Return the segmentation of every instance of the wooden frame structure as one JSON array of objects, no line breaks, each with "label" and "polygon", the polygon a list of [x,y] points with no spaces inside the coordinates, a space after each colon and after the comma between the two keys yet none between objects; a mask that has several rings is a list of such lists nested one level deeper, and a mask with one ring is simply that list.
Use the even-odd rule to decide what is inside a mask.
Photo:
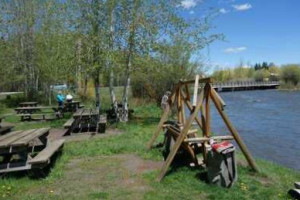
[{"label": "wooden frame structure", "polygon": [[[235,128],[234,128],[224,110],[225,103],[210,84],[214,81],[210,78],[199,79],[199,75],[196,75],[195,80],[181,81],[174,87],[169,99],[169,104],[163,113],[159,123],[151,139],[148,144],[148,150],[152,147],[160,132],[163,128],[167,128],[170,132],[174,133],[175,144],[173,146],[164,164],[158,177],[158,181],[161,181],[165,175],[179,148],[182,147],[189,153],[194,160],[196,166],[198,164],[197,156],[194,153],[190,145],[192,143],[201,143],[203,151],[203,163],[206,164],[206,145],[210,139],[221,140],[225,140],[234,139],[240,148],[252,169],[257,172],[259,171],[255,161]],[[210,136],[211,130],[210,123],[211,119],[210,114],[210,107],[211,101],[212,101],[226,125],[232,136],[218,136],[212,137]],[[180,130],[175,130],[175,127],[170,127],[165,125],[172,106],[176,106],[177,112],[177,118],[178,124],[181,124]],[[203,136],[191,138],[187,136],[192,132],[195,133],[195,131],[191,131],[190,128],[195,120],[202,132]],[[189,90],[189,85],[194,84],[193,102],[191,102],[191,96]],[[186,119],[185,110],[185,105],[190,112],[188,119]],[[200,84],[201,91],[198,96],[199,84]]]}]

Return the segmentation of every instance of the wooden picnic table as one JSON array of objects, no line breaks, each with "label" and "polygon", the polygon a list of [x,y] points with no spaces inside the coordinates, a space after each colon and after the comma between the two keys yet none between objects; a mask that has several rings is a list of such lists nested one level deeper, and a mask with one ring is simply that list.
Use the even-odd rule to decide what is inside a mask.
[{"label": "wooden picnic table", "polygon": [[38,104],[38,102],[21,102],[20,104],[19,102],[19,107],[36,107]]},{"label": "wooden picnic table", "polygon": [[[62,112],[60,112],[60,108],[59,107],[47,106],[37,106],[35,107],[21,107],[15,108],[16,113],[21,117],[21,121],[26,120],[24,119],[31,120],[33,116],[39,116],[43,117],[39,119],[44,120],[46,119],[46,114],[50,112],[45,112],[45,110],[52,110],[56,117],[60,117],[62,114]],[[33,114],[41,111],[44,110],[44,112],[39,114]]]},{"label": "wooden picnic table", "polygon": [[14,171],[27,170],[34,168],[43,168],[50,163],[50,159],[54,154],[57,151],[63,146],[64,140],[59,140],[49,143],[47,139],[49,132],[50,128],[44,128],[40,129],[34,129],[22,131],[15,131],[5,135],[0,136],[0,155],[1,159],[0,168],[0,173],[9,172]]},{"label": "wooden picnic table", "polygon": [[65,123],[64,126],[67,129],[69,129],[68,133],[73,134],[71,133],[86,132],[98,132],[103,133],[105,132],[106,122],[106,116],[99,115],[99,111],[98,111],[94,109],[79,109],[73,114],[73,118],[72,118]]},{"label": "wooden picnic table", "polygon": [[67,100],[64,104],[64,110],[67,112],[75,112],[80,108],[82,108],[81,104],[80,106],[80,101],[74,101],[68,102]]}]

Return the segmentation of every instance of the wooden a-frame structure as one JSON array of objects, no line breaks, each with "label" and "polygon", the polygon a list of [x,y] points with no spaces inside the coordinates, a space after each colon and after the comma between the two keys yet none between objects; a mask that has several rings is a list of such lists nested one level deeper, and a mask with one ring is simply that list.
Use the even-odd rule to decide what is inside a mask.
[{"label": "wooden a-frame structure", "polygon": [[[199,79],[199,75],[196,75],[195,80],[181,81],[175,86],[169,98],[168,104],[152,137],[148,144],[148,150],[152,147],[160,132],[163,128],[167,128],[171,132],[175,142],[164,164],[158,177],[158,181],[161,181],[165,175],[179,148],[182,147],[188,152],[193,159],[196,165],[198,165],[197,157],[189,144],[194,143],[201,143],[203,150],[203,163],[206,164],[206,150],[205,146],[210,139],[221,140],[225,140],[234,139],[238,145],[252,169],[257,172],[259,171],[255,161],[236,130],[232,125],[228,117],[223,109],[225,105],[225,103],[210,84],[214,81],[210,78]],[[211,99],[219,113],[232,135],[233,136],[220,136],[210,137],[210,131],[210,105]],[[178,123],[182,125],[179,129],[173,126],[169,126],[164,124],[167,120],[172,106],[176,106],[177,110],[177,117]],[[195,134],[198,130],[189,130],[195,120],[202,132],[203,137],[188,137],[189,134]],[[194,84],[193,102],[191,102],[191,98],[189,88],[190,84]],[[185,110],[184,105],[188,108],[190,112],[188,119],[185,118]],[[198,93],[199,83],[201,86],[201,91],[198,97]]]}]

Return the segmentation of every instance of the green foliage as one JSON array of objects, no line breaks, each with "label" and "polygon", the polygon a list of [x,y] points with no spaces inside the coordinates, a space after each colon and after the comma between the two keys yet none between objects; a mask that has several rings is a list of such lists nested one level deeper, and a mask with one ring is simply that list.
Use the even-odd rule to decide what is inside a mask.
[{"label": "green foliage", "polygon": [[285,65],[284,67],[283,65],[280,76],[282,80],[286,83],[292,83],[295,87],[300,81],[300,66],[298,65]]},{"label": "green foliage", "polygon": [[264,81],[268,80],[270,76],[270,72],[269,71],[264,69],[259,69],[261,70],[256,70],[254,74],[254,80],[257,81]]}]

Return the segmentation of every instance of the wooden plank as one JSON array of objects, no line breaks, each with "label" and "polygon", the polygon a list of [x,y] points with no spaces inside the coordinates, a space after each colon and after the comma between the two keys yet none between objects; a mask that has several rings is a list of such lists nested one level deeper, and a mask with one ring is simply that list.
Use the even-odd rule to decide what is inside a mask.
[{"label": "wooden plank", "polygon": [[5,173],[18,171],[22,171],[31,169],[31,165],[29,164],[24,165],[26,166],[17,167],[13,167],[9,168],[9,165],[6,166],[8,167],[4,169],[0,169],[0,173]]},{"label": "wooden plank", "polygon": [[8,134],[0,136],[0,142],[6,139],[15,136],[13,135],[17,135],[23,131],[14,131],[12,132],[11,132]]},{"label": "wooden plank", "polygon": [[177,152],[180,146],[187,135],[188,132],[192,124],[192,123],[197,115],[201,106],[203,102],[204,96],[204,90],[202,90],[200,94],[199,101],[194,110],[187,121],[184,125],[184,127],[180,135],[177,139],[174,145],[165,162],[158,177],[158,181],[161,181],[162,179],[165,175],[167,171]]},{"label": "wooden plank", "polygon": [[153,145],[155,141],[159,135],[160,132],[163,126],[163,125],[167,119],[168,117],[168,115],[170,111],[170,105],[167,105],[162,116],[158,125],[155,132],[152,137],[147,146],[148,146],[148,150],[149,148],[150,150]]},{"label": "wooden plank", "polygon": [[226,103],[224,101],[212,86],[211,88],[211,92],[214,93],[215,97],[216,96],[220,103],[222,107],[222,110],[224,110],[224,108],[226,105]]},{"label": "wooden plank", "polygon": [[[199,79],[198,83],[213,83],[213,79],[211,78],[202,78],[204,79]],[[195,83],[195,80],[189,80],[185,81],[179,81],[183,84],[191,84]]]},{"label": "wooden plank", "polygon": [[233,136],[229,135],[227,136],[219,136],[205,137],[189,138],[188,138],[183,141],[188,142],[207,142],[211,140],[211,139],[216,140],[232,140],[234,139]]},{"label": "wooden plank", "polygon": [[70,128],[72,125],[74,121],[74,118],[70,118],[63,126],[65,127],[63,128]]},{"label": "wooden plank", "polygon": [[56,140],[48,144],[46,148],[41,151],[41,152],[28,162],[28,163],[34,165],[32,164],[48,163],[51,157],[59,148],[63,146],[65,140],[63,139],[59,139],[61,140]]},{"label": "wooden plank", "polygon": [[36,138],[38,138],[43,135],[48,133],[50,129],[51,128],[42,128],[40,129],[36,129],[31,133],[12,143],[11,142],[11,146],[19,146],[26,145],[31,141]]},{"label": "wooden plank", "polygon": [[247,147],[239,135],[237,131],[232,125],[228,117],[224,111],[223,111],[220,103],[214,93],[211,93],[211,97],[218,111],[226,125],[229,130],[242,151],[250,166],[251,166],[254,171],[259,172],[259,170],[256,164],[256,163]]},{"label": "wooden plank", "polygon": [[192,104],[194,108],[196,106],[197,102],[198,88],[199,90],[198,86],[199,82],[199,75],[196,75],[195,80],[194,91],[193,100],[193,104]]},{"label": "wooden plank", "polygon": [[31,129],[31,130],[22,131],[18,134],[16,134],[11,137],[5,139],[0,142],[0,147],[7,147],[9,146],[14,142],[18,140],[19,140],[27,135],[28,135],[35,131],[35,129]]}]

